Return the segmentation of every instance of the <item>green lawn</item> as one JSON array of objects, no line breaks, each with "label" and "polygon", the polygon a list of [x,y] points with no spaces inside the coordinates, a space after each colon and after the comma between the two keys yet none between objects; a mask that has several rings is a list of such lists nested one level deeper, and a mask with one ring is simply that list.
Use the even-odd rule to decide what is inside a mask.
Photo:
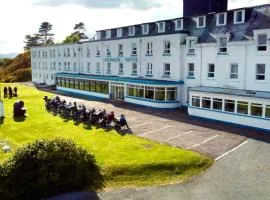
[{"label": "green lawn", "polygon": [[43,99],[43,95],[52,95],[32,88],[17,84],[18,88],[19,98],[25,102],[28,117],[23,121],[14,121],[12,114],[12,106],[16,99],[4,99],[5,115],[4,123],[0,123],[0,142],[3,141],[11,145],[12,152],[6,154],[0,151],[0,162],[2,162],[10,157],[16,148],[40,138],[51,139],[55,137],[60,137],[72,139],[79,145],[85,148],[95,155],[97,161],[100,166],[105,177],[107,187],[130,186],[139,186],[170,183],[183,181],[193,175],[201,172],[212,165],[212,160],[197,153],[172,147],[147,140],[131,135],[122,136],[113,131],[106,131],[94,128],[88,129],[81,124],[76,126],[72,121],[66,121],[57,116],[54,116],[45,110]]}]

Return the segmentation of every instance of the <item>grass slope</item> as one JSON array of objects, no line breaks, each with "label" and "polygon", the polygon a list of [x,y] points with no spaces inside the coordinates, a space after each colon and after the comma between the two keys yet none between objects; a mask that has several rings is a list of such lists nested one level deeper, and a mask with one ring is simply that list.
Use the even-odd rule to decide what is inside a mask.
[{"label": "grass slope", "polygon": [[[113,131],[105,131],[102,129],[84,127],[82,124],[76,125],[71,121],[66,121],[45,111],[43,99],[43,95],[52,95],[26,86],[18,85],[19,96],[25,103],[28,117],[23,121],[15,121],[12,116],[12,106],[16,99],[4,99],[5,113],[4,123],[0,124],[0,141],[4,141],[8,143],[12,146],[13,152],[16,148],[40,138],[50,139],[56,137],[60,137],[73,139],[74,141],[94,154],[98,163],[101,167],[105,177],[107,187],[126,186],[139,186],[177,182],[185,180],[189,177],[204,170],[212,164],[212,160],[197,153],[172,147],[147,140],[131,135],[122,136]],[[5,154],[1,151],[0,156],[0,161],[2,162],[10,157],[12,152]]]}]

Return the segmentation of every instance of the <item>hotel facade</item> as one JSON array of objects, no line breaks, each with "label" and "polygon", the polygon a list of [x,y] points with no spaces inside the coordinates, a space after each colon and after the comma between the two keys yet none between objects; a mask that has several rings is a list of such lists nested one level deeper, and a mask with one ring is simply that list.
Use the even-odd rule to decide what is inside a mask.
[{"label": "hotel facade", "polygon": [[227,1],[221,4],[216,0],[203,0],[204,6],[194,6],[196,1],[184,1],[184,17],[166,20],[96,31],[95,39],[88,41],[71,44],[64,44],[42,47],[33,47],[31,51],[32,77],[33,82],[38,84],[55,85],[58,90],[68,93],[74,93],[102,98],[119,100],[135,104],[157,108],[172,108],[187,107],[189,115],[263,129],[270,130],[270,5],[260,5],[253,7],[243,8],[232,10],[227,10]]}]

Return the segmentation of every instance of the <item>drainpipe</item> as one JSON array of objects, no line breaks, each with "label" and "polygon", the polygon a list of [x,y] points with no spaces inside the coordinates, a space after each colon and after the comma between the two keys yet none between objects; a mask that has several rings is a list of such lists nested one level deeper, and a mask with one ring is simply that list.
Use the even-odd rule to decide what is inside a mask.
[{"label": "drainpipe", "polygon": [[246,86],[247,72],[247,65],[246,67],[247,63],[247,43],[245,43],[245,56],[244,71],[244,88],[242,89],[246,90]]},{"label": "drainpipe", "polygon": [[142,46],[141,48],[142,41],[140,37],[139,41],[140,49],[140,56],[139,60],[140,70],[140,77],[144,76],[142,74],[142,69],[141,71],[142,66],[141,68],[142,60],[142,50],[141,52]]}]

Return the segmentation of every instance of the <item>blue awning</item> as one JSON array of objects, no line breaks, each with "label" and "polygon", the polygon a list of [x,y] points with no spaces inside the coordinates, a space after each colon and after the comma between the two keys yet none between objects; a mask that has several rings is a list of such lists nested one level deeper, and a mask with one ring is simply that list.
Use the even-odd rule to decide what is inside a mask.
[{"label": "blue awning", "polygon": [[173,81],[157,80],[153,79],[135,78],[124,77],[112,76],[92,75],[82,74],[62,73],[56,73],[56,77],[76,78],[79,79],[95,80],[108,81],[124,82],[129,83],[138,83],[152,85],[179,85],[184,84],[184,81],[180,80],[181,81]]}]

